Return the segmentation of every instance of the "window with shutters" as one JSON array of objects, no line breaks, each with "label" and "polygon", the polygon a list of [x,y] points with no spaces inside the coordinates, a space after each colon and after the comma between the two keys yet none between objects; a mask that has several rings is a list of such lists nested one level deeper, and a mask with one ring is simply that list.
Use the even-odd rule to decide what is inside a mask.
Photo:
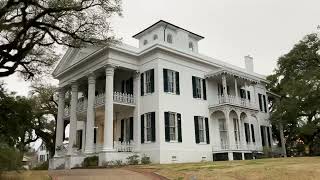
[{"label": "window with shutters", "polygon": [[199,132],[199,137],[200,143],[204,143],[206,138],[204,137],[206,136],[205,132],[205,128],[204,117],[199,116],[198,118]]},{"label": "window with shutters", "polygon": [[202,95],[201,91],[202,87],[201,89],[201,79],[200,78],[196,78],[196,98],[201,98],[201,93]]},{"label": "window with shutters", "polygon": [[44,162],[45,160],[45,155],[40,155],[40,162]]},{"label": "window with shutters", "polygon": [[267,96],[263,95],[263,100],[264,108],[264,112],[267,113],[267,106],[266,97]]},{"label": "window with shutters", "polygon": [[147,71],[145,73],[145,84],[146,88],[145,92],[147,93],[151,93],[152,91],[152,81],[151,70]]},{"label": "window with shutters", "polygon": [[255,133],[254,126],[255,125],[251,124],[251,131],[252,135],[251,133],[252,137],[252,142],[255,143]]},{"label": "window with shutters", "polygon": [[260,111],[263,111],[262,100],[262,94],[258,93],[259,105]]},{"label": "window with shutters", "polygon": [[192,76],[192,80],[193,96],[194,98],[206,100],[207,99],[206,90],[206,80],[198,77]]},{"label": "window with shutters", "polygon": [[151,113],[147,113],[145,116],[145,136],[146,136],[145,138],[147,142],[151,142],[152,138],[152,134],[151,121]]},{"label": "window with shutters", "polygon": [[249,143],[250,141],[250,135],[249,124],[248,123],[244,123],[245,129],[245,134],[246,142]]}]

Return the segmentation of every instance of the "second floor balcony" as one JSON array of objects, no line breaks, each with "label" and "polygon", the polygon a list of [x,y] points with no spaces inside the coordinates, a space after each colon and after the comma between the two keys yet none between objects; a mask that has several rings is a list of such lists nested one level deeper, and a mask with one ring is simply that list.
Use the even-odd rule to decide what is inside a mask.
[{"label": "second floor balcony", "polygon": [[250,100],[244,98],[238,97],[231,95],[225,95],[227,96],[222,95],[218,95],[218,99],[217,103],[214,103],[213,106],[220,105],[232,105],[242,107],[253,109],[256,109],[256,107],[255,103]]}]

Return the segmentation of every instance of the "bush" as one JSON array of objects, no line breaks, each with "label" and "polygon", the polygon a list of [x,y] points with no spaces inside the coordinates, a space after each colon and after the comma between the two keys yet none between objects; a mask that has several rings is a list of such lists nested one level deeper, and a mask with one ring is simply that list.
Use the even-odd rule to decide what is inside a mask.
[{"label": "bush", "polygon": [[90,157],[86,157],[83,162],[83,167],[93,167],[98,166],[98,162],[99,160],[98,156],[92,156]]},{"label": "bush", "polygon": [[5,144],[0,144],[0,171],[7,170],[14,170],[21,169],[22,164],[22,160],[21,162],[23,155],[18,150],[12,147],[10,147]]},{"label": "bush", "polygon": [[138,160],[139,156],[136,154],[128,157],[127,158],[127,163],[130,165],[135,165],[139,164],[139,158]]},{"label": "bush", "polygon": [[151,163],[150,158],[150,157],[145,156],[147,155],[142,155],[144,156],[141,158],[141,164],[150,164]]},{"label": "bush", "polygon": [[33,168],[31,169],[36,170],[48,170],[49,166],[49,161],[45,161],[47,162],[44,162],[40,164]]},{"label": "bush", "polygon": [[113,162],[114,167],[115,166],[119,166],[117,167],[124,165],[122,161],[123,160],[117,160]]}]

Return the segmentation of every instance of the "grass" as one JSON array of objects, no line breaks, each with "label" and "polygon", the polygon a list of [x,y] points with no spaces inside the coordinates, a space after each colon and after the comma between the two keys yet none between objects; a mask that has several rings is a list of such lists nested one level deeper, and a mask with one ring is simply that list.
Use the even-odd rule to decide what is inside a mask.
[{"label": "grass", "polygon": [[51,178],[48,174],[48,171],[44,170],[34,170],[32,171],[14,171],[4,172],[0,175],[0,179],[3,180],[51,180]]},{"label": "grass", "polygon": [[195,179],[232,180],[308,180],[313,180],[320,179],[320,157],[301,157],[299,158],[288,158],[266,159],[239,161],[212,162],[194,163],[172,164],[137,166],[137,168],[141,168],[146,171],[150,171],[171,179]]}]

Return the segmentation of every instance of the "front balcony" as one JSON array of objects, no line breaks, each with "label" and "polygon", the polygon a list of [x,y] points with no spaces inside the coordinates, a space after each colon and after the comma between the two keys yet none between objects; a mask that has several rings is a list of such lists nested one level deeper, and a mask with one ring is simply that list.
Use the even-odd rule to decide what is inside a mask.
[{"label": "front balcony", "polygon": [[[116,104],[131,106],[135,106],[135,96],[132,94],[123,93],[119,92],[114,92],[113,95],[113,103]],[[77,107],[77,113],[85,112],[87,109],[87,100],[86,98],[82,98],[78,100]],[[95,108],[102,106],[105,104],[105,95],[106,94],[102,93],[95,96]],[[64,117],[70,117],[70,107],[66,107],[64,111]]]},{"label": "front balcony", "polygon": [[241,107],[252,109],[256,109],[256,108],[255,104],[251,101],[247,99],[242,98],[231,95],[223,96],[225,95],[218,95],[218,100],[216,104],[211,105],[212,107],[224,105],[229,105]]}]

